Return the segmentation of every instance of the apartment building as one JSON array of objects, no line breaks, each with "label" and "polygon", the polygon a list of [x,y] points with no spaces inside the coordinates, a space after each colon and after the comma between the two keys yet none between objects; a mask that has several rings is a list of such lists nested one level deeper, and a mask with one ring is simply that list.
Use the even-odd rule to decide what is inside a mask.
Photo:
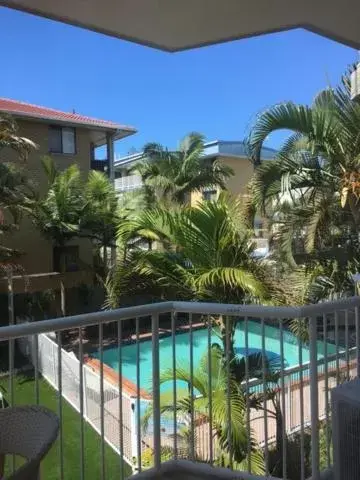
[{"label": "apartment building", "polygon": [[[37,149],[31,152],[25,166],[40,195],[46,191],[47,181],[41,162],[41,157],[45,155],[52,156],[59,170],[65,169],[76,162],[84,176],[93,168],[107,171],[110,177],[114,177],[114,143],[136,132],[132,127],[105,120],[96,119],[73,112],[66,112],[5,98],[0,98],[0,113],[10,114],[16,121],[19,135],[30,139],[37,144]],[[65,247],[62,252],[40,233],[33,224],[30,218],[23,217],[19,230],[13,233],[3,240],[6,245],[22,252],[19,261],[28,275],[58,271],[61,256],[65,256],[65,264],[71,270],[78,269],[77,265],[92,265],[92,250],[90,241],[85,239],[75,240]],[[17,160],[16,152],[3,149],[0,153],[0,161]],[[98,147],[106,147],[106,160],[99,161],[95,159],[95,152]]]}]

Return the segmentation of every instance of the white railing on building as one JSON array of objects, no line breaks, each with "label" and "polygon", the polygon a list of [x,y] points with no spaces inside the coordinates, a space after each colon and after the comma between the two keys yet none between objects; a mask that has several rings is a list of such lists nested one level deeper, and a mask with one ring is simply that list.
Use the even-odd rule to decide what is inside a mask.
[{"label": "white railing on building", "polygon": [[[40,372],[59,393],[80,412],[79,419],[88,421],[99,432],[103,453],[105,441],[140,471],[143,466],[142,457],[145,448],[152,450],[155,467],[160,468],[164,446],[171,449],[174,458],[186,458],[214,463],[218,445],[213,423],[212,392],[208,401],[208,414],[199,415],[193,405],[196,398],[191,379],[188,387],[190,402],[189,412],[180,414],[175,409],[171,420],[162,416],[160,381],[161,369],[172,367],[174,385],[176,385],[178,362],[176,336],[179,332],[188,332],[190,369],[192,376],[197,366],[194,354],[194,331],[200,326],[206,330],[208,348],[212,346],[212,328],[214,319],[234,319],[244,322],[245,353],[249,351],[249,319],[256,322],[261,338],[260,354],[264,367],[267,359],[265,332],[266,325],[275,326],[281,367],[278,372],[276,394],[283,418],[282,476],[286,479],[289,462],[285,439],[292,433],[299,432],[300,438],[299,466],[301,480],[306,478],[304,437],[306,430],[311,437],[311,474],[313,479],[319,478],[319,420],[326,431],[326,464],[331,464],[330,389],[340,382],[359,375],[359,317],[360,297],[354,297],[346,300],[299,307],[273,307],[184,302],[167,302],[10,326],[0,328],[0,341],[8,341],[13,352],[13,340],[18,338],[34,363],[36,380]],[[248,441],[252,431],[264,453],[265,473],[270,474],[269,454],[276,435],[276,423],[269,413],[269,400],[263,395],[259,408],[254,409],[246,402],[246,428]],[[141,381],[140,328],[143,322],[148,325],[151,318],[152,359],[151,390],[152,417],[151,426],[145,433],[142,427],[143,401],[149,403],[149,398],[144,398],[140,387]],[[123,322],[130,319],[135,331],[132,340],[137,346],[135,395],[128,395],[121,380],[123,367],[122,348],[130,333],[123,334]],[[105,378],[103,365],[104,345],[103,325],[113,322],[117,328],[117,342],[119,369],[119,385],[114,385]],[[300,319],[307,325],[309,357],[308,362],[303,359],[304,342],[298,339],[293,344],[299,355],[299,364],[285,369],[284,347],[290,319]],[[99,349],[100,371],[96,373],[83,363],[83,327],[99,324]],[[245,379],[242,385],[247,399],[249,392],[268,392],[269,384],[265,368],[256,380],[249,377],[249,368],[246,360]],[[77,328],[79,333],[79,348],[76,356],[63,349],[59,332]],[[163,334],[171,336],[171,355],[165,365],[159,363],[160,339]],[[179,435],[180,423],[189,426],[187,439],[184,444]],[[173,388],[172,404],[178,406],[180,401],[177,390]],[[248,442],[248,470],[251,474],[251,444]],[[228,355],[225,351],[226,372],[229,372]],[[14,375],[13,362],[10,362],[10,378]],[[49,339],[48,332],[56,332],[54,339]],[[103,475],[105,479],[104,457],[102,453]],[[227,396],[227,405],[231,414],[230,401]],[[212,383],[212,376],[208,373],[208,381]],[[231,450],[231,433],[228,440]]]},{"label": "white railing on building", "polygon": [[130,176],[125,176],[120,178],[116,178],[114,182],[115,190],[119,192],[131,191],[132,190],[140,188],[142,185],[142,180],[140,175],[128,175]]}]

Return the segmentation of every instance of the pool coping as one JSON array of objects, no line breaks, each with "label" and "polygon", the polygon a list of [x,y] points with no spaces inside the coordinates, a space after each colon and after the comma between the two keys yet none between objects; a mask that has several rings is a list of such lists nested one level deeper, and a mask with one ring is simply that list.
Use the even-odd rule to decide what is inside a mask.
[{"label": "pool coping", "polygon": [[[152,332],[143,333],[139,334],[137,338],[136,334],[132,334],[129,338],[124,340],[124,345],[130,345],[136,343],[138,339],[141,341],[145,341],[151,339],[152,335]],[[188,332],[190,329],[197,330],[205,327],[207,323],[203,322],[199,322],[191,325],[180,325],[175,328],[175,333],[179,334]],[[168,328],[160,327],[159,330],[159,338],[165,338],[172,335],[172,329]]]},{"label": "pool coping", "polygon": [[[123,391],[131,397],[136,397],[137,399],[139,393],[141,399],[151,400],[152,396],[145,390],[136,386],[133,382],[124,376],[120,376],[118,372],[103,362],[103,375],[104,379],[110,383],[118,388],[121,383]],[[100,374],[101,366],[100,360],[89,356],[85,356],[84,359],[84,364],[90,368],[98,374]]]}]

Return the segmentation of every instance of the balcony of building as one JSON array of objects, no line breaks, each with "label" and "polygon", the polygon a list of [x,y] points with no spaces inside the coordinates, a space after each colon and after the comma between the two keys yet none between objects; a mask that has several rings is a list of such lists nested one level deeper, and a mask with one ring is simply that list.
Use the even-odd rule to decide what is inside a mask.
[{"label": "balcony of building", "polygon": [[[99,435],[102,472],[106,471],[105,445],[109,445],[119,457],[119,478],[124,478],[127,464],[133,471],[147,476],[165,470],[172,479],[174,466],[184,475],[194,467],[193,478],[203,478],[216,473],[219,478],[246,478],[253,473],[293,478],[295,464],[298,478],[319,478],[320,470],[331,466],[333,461],[330,396],[333,387],[359,375],[359,317],[360,297],[345,300],[301,307],[276,307],[177,302],[166,302],[35,322],[21,323],[0,328],[0,341],[9,347],[8,400],[10,405],[23,401],[13,392],[17,376],[23,374],[14,367],[14,352],[21,351],[32,374],[34,392],[38,392],[41,377],[57,392],[57,407],[61,428],[67,431],[66,419],[63,415],[64,404],[68,403],[77,411],[80,430],[80,446],[79,467],[84,470],[84,422],[89,423]],[[57,457],[60,479],[68,461],[61,448]],[[93,338],[90,343],[86,340],[88,329],[92,329]],[[60,430],[60,441],[64,444],[67,440]],[[42,404],[38,393],[33,401]],[[218,471],[214,467],[227,467]]]}]

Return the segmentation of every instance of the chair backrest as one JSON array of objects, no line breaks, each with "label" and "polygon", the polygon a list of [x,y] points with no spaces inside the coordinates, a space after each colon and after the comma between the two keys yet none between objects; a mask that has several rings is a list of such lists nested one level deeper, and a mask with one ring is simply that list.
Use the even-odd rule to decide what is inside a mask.
[{"label": "chair backrest", "polygon": [[18,469],[8,480],[30,480],[37,478],[40,462],[46,454],[56,439],[59,428],[59,421],[56,415],[52,411],[40,406],[16,406],[18,407],[0,409],[0,455],[7,454],[15,454],[26,458],[27,462]]}]

